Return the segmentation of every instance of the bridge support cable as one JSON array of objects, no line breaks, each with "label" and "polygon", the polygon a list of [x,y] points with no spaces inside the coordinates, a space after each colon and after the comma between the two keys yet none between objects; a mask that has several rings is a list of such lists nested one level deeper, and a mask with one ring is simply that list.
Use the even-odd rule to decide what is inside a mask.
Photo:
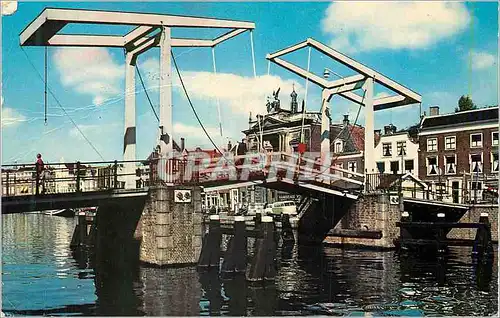
[{"label": "bridge support cable", "polygon": [[47,99],[47,92],[48,78],[47,74],[48,68],[48,48],[46,45],[45,49],[45,53],[44,60],[45,58],[44,65],[44,124],[47,125],[47,106],[48,108]]},{"label": "bridge support cable", "polygon": [[142,86],[145,93],[150,106],[157,120],[159,121],[159,119],[158,115],[150,98],[147,88],[146,88],[140,72],[139,67],[137,61],[135,67],[141,83],[141,87]]},{"label": "bridge support cable", "polygon": [[[219,127],[220,139],[221,144],[220,144],[223,149],[224,146],[224,141],[222,123],[221,111],[220,104],[220,100],[218,96],[216,96],[216,102],[218,115]],[[213,46],[211,52],[212,54],[213,70],[215,81],[217,80],[217,71],[215,53],[215,46]]]},{"label": "bridge support cable", "polygon": [[[308,88],[309,78],[307,74],[306,78],[305,89],[305,93],[303,106],[302,113],[302,119],[300,137],[300,142],[304,144],[304,128],[305,112],[307,101]],[[310,46],[308,50],[308,55],[307,72],[309,75],[310,69],[311,49],[311,47]]]},{"label": "bridge support cable", "polygon": [[[83,132],[76,123],[67,112],[48,85],[47,86],[46,84],[47,90],[54,99],[58,105],[62,110],[67,117],[69,118],[71,122],[82,136],[85,140],[98,155],[102,160],[103,161],[105,161],[104,157],[101,154]],[[27,53],[21,45],[21,49],[25,55],[29,63],[32,67],[40,79],[45,83],[43,76],[38,71],[35,66],[30,59]]]},{"label": "bridge support cable", "polygon": [[172,60],[174,64],[174,66],[179,77],[180,82],[187,99],[190,106],[200,126],[212,144],[219,153],[224,156],[224,155],[216,144],[213,140],[210,135],[207,131],[200,118],[192,102],[188,93],[182,77],[174,56],[173,52],[171,51]]}]

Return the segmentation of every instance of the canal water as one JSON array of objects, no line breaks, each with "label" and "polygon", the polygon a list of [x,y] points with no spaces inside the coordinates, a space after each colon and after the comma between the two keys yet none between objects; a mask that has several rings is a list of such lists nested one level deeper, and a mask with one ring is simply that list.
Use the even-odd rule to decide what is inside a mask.
[{"label": "canal water", "polygon": [[69,246],[75,223],[74,219],[34,214],[2,215],[2,311],[7,315],[136,315],[174,316],[225,315],[233,316],[302,315],[345,315],[362,316],[366,315],[443,316],[495,315],[498,306],[496,252],[494,265],[476,267],[471,260],[469,247],[452,248],[446,261],[398,256],[396,252],[380,252],[326,247],[314,249],[294,246],[278,249],[278,275],[275,283],[266,285],[250,285],[240,278],[221,280],[216,273],[198,274],[195,267],[171,268],[160,268],[132,265],[123,270],[103,272],[93,268],[84,255],[72,253]]}]

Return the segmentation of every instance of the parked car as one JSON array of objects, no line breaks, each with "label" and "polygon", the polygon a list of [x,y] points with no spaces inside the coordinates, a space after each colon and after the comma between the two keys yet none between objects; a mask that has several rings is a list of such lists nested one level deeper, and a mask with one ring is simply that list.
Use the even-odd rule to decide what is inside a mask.
[{"label": "parked car", "polygon": [[291,215],[293,216],[297,215],[297,209],[296,205],[294,201],[282,201],[280,202],[276,202],[270,205],[266,210],[266,214],[280,215],[285,214]]}]

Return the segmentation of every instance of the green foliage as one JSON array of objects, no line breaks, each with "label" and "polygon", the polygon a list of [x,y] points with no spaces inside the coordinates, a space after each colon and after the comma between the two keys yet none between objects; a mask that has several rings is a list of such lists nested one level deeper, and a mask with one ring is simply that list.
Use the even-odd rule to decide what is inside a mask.
[{"label": "green foliage", "polygon": [[477,109],[477,106],[473,103],[472,99],[468,96],[462,95],[459,100],[458,103],[458,108],[455,108],[455,112],[459,112],[464,111],[473,110]]}]

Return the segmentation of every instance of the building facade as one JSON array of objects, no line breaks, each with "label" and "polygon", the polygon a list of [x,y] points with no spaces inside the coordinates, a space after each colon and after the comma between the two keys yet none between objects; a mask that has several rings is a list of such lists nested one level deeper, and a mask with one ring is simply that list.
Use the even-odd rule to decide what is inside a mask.
[{"label": "building facade", "polygon": [[430,114],[422,119],[419,137],[419,178],[426,182],[434,195],[446,201],[461,203],[490,201],[488,194],[490,189],[498,190],[498,171],[499,167],[498,154],[498,107],[485,108],[476,110],[459,112],[451,114],[439,114],[439,107],[431,107]]},{"label": "building facade", "polygon": [[[298,152],[298,148],[301,141],[306,145],[306,151],[319,154],[321,150],[321,113],[304,111],[304,105],[299,111],[296,92],[292,91],[291,95],[290,110],[281,108],[278,100],[274,101],[275,107],[268,107],[268,113],[264,115],[258,115],[256,119],[249,118],[249,128],[243,131],[249,152],[258,152],[262,148],[267,152],[280,152],[291,153]],[[342,123],[330,124],[330,150],[333,163],[336,167],[354,172],[363,173],[364,169],[364,127],[351,124],[346,114]]]},{"label": "building facade", "polygon": [[418,176],[419,167],[418,164],[419,144],[417,139],[410,137],[410,133],[406,130],[397,132],[396,126],[392,125],[385,126],[383,134],[382,135],[380,129],[375,131],[376,140],[375,153],[375,159],[378,172],[379,173],[404,174],[409,173],[414,176]]}]

